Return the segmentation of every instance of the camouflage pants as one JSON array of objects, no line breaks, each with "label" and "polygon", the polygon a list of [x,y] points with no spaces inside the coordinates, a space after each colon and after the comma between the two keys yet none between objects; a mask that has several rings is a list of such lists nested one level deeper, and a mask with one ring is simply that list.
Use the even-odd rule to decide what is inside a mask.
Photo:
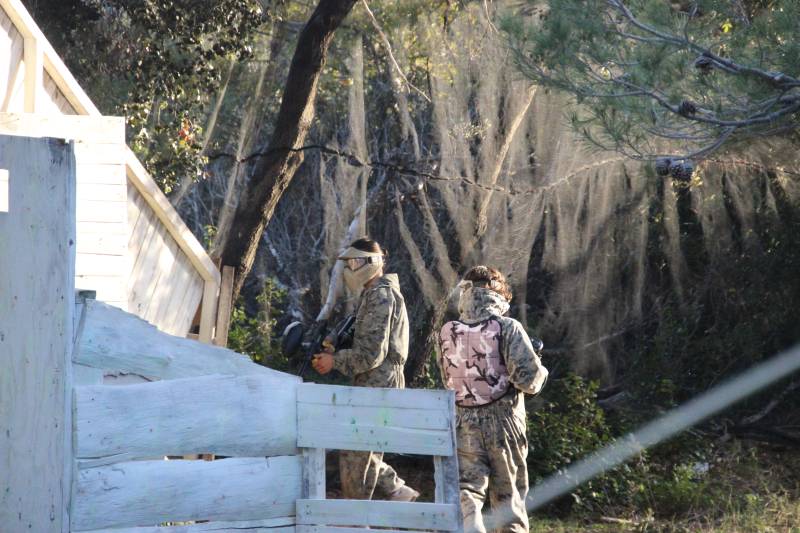
[{"label": "camouflage pants", "polygon": [[457,434],[460,477],[460,499],[465,531],[474,530],[482,533],[486,531],[482,511],[488,493],[489,501],[492,511],[499,510],[512,521],[499,527],[493,531],[528,533],[529,522],[524,502],[528,491],[528,480],[526,463],[527,447],[525,412],[522,394],[510,395],[484,407],[472,408],[459,408],[457,415]]},{"label": "camouflage pants", "polygon": [[398,477],[394,469],[382,460],[383,453],[359,451],[339,451],[339,460],[340,477],[343,497],[347,499],[356,499],[367,500],[372,499],[375,488],[386,497],[400,487],[404,485],[404,481]]}]

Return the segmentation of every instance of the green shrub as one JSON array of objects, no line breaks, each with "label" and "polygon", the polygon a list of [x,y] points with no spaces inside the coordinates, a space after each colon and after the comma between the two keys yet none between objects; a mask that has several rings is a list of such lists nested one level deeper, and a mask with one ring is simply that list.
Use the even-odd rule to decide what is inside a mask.
[{"label": "green shrub", "polygon": [[285,299],[286,291],[278,285],[277,281],[272,278],[268,278],[256,299],[258,306],[258,310],[254,315],[250,315],[246,312],[244,303],[240,297],[232,313],[228,338],[228,347],[233,350],[249,356],[254,361],[274,369],[285,371],[289,370],[290,364],[287,358],[282,352],[277,339],[279,332],[274,331],[276,322],[282,313],[280,308]]}]

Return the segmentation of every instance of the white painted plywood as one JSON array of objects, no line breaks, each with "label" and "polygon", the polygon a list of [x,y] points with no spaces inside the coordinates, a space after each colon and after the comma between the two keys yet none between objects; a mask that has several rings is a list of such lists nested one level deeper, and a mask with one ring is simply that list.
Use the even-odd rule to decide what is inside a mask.
[{"label": "white painted plywood", "polygon": [[0,214],[0,369],[0,528],[4,533],[61,531],[71,478],[67,466],[71,451],[71,411],[67,398],[72,372],[69,359],[73,336],[74,290],[74,253],[75,166],[72,145],[53,139],[35,139],[0,135],[0,167],[9,170],[9,212]]},{"label": "white painted plywood", "polygon": [[145,457],[199,453],[212,453],[217,455],[253,457],[296,454],[296,381],[277,382],[270,376],[253,375],[241,377],[214,376],[153,382],[140,385],[77,387],[75,391],[75,453],[78,458],[95,458],[124,454],[130,457]]},{"label": "white painted plywood", "polygon": [[73,499],[72,530],[77,531],[116,527],[150,526],[169,521],[208,520],[256,520],[292,516],[295,512],[295,501],[300,495],[301,460],[296,456],[265,458],[238,458],[213,461],[136,461],[78,471]]},{"label": "white painted plywood", "polygon": [[367,526],[452,531],[457,530],[459,507],[451,504],[418,503],[356,500],[318,500],[302,499],[297,501],[297,511],[296,520],[298,525],[359,526]]},{"label": "white painted plywood", "polygon": [[255,374],[270,375],[278,382],[300,382],[300,378],[253,363],[248,357],[227,349],[164,333],[138,317],[98,301],[86,300],[83,331],[73,358],[75,362],[102,369],[136,374],[155,379],[173,379],[216,374],[227,375],[248,375]]},{"label": "white painted plywood", "polygon": [[350,450],[377,451],[448,456],[454,455],[454,444],[450,428],[452,396],[452,391],[368,388],[304,384],[298,388],[298,445],[302,447]]}]

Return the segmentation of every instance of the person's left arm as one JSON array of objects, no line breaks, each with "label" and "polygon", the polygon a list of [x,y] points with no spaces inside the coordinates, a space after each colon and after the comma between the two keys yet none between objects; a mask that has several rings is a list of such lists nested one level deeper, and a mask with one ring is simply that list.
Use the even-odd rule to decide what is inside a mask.
[{"label": "person's left arm", "polygon": [[337,351],[333,357],[333,368],[346,375],[353,377],[378,367],[382,364],[389,350],[392,317],[395,306],[395,299],[390,287],[381,287],[369,292],[357,315],[352,348]]},{"label": "person's left arm", "polygon": [[503,354],[511,383],[518,389],[529,394],[538,394],[546,382],[548,375],[548,371],[543,365],[539,356],[535,351],[527,333],[519,322],[513,319],[505,319],[503,323]]}]

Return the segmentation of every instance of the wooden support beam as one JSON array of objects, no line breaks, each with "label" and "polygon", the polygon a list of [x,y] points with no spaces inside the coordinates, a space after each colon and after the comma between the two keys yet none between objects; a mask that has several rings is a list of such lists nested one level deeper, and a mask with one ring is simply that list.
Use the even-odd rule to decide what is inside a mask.
[{"label": "wooden support beam", "polygon": [[29,113],[34,113],[38,111],[38,106],[41,101],[40,93],[43,91],[43,78],[44,68],[43,51],[39,40],[34,36],[26,36],[24,39],[24,60],[25,66],[24,87],[24,112]]},{"label": "wooden support beam", "polygon": [[235,268],[228,266],[224,266],[222,270],[222,275],[218,301],[218,305],[216,321],[216,327],[214,339],[215,344],[223,347],[227,346],[228,335],[233,305],[232,297],[233,293],[233,287]]},{"label": "wooden support beam", "polygon": [[203,298],[201,304],[201,314],[199,332],[199,341],[205,343],[211,343],[214,337],[214,331],[217,307],[218,295],[219,286],[212,281],[206,279],[204,287]]},{"label": "wooden support beam", "polygon": [[303,475],[301,492],[303,499],[326,499],[326,451],[322,448],[302,448],[303,462]]}]

